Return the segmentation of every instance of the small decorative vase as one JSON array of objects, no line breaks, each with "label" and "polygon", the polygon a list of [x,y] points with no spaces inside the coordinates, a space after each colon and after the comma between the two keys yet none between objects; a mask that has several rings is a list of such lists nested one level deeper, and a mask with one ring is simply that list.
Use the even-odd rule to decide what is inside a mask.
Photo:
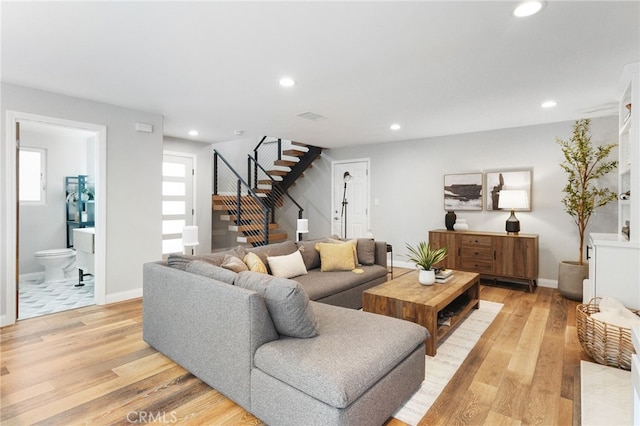
[{"label": "small decorative vase", "polygon": [[445,216],[445,225],[447,230],[454,230],[454,225],[456,221],[456,215],[454,211],[448,211]]},{"label": "small decorative vase", "polygon": [[425,270],[421,269],[419,272],[419,280],[420,284],[425,285],[433,285],[435,282],[435,272],[433,269],[429,270]]},{"label": "small decorative vase", "polygon": [[457,231],[465,231],[469,229],[469,225],[467,223],[466,219],[457,219],[457,220],[453,226],[453,229]]}]

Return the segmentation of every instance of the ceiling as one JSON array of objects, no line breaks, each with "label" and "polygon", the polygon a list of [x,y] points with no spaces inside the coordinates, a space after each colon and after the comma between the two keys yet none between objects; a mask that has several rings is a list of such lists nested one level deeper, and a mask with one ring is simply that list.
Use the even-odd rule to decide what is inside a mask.
[{"label": "ceiling", "polygon": [[[516,1],[333,2],[6,2],[2,2],[2,81],[164,115],[164,135],[212,143],[237,139],[233,131],[244,131],[243,139],[268,135],[301,141],[329,148],[489,130],[616,114],[617,82],[624,64],[640,61],[640,1],[549,1],[539,15],[516,19],[512,14]],[[279,86],[278,80],[287,74],[298,83],[288,88]],[[327,118],[315,122],[296,116],[307,111]],[[559,103],[554,109],[542,109],[540,104],[551,98]],[[392,122],[402,125],[401,130],[389,130]],[[191,128],[200,131],[197,137],[187,136]]]}]

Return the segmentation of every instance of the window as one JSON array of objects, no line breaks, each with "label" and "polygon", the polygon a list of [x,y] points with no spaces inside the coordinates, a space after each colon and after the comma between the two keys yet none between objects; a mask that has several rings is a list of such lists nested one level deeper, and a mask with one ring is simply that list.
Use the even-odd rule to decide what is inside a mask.
[{"label": "window", "polygon": [[46,150],[41,148],[25,147],[21,147],[19,151],[19,201],[23,204],[45,204],[46,198],[46,177],[45,173],[46,157]]}]

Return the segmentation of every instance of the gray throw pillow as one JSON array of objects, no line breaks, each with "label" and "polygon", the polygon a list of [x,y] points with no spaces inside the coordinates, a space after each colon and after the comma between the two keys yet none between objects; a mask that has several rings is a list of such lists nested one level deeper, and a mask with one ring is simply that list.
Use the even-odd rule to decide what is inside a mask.
[{"label": "gray throw pillow", "polygon": [[278,333],[287,336],[301,338],[309,338],[317,335],[317,323],[307,295],[297,282],[289,279],[272,277],[272,276],[250,271],[243,271],[238,274],[234,282],[236,286],[252,290],[261,294]]},{"label": "gray throw pillow", "polygon": [[375,240],[368,238],[359,238],[357,241],[357,250],[358,260],[360,264],[365,265],[375,265]]},{"label": "gray throw pillow", "polygon": [[321,239],[317,239],[304,241],[295,242],[302,256],[305,266],[307,270],[316,269],[320,268],[321,262],[320,254],[315,247],[317,243],[321,242],[325,242],[328,240],[325,238]]},{"label": "gray throw pillow", "polygon": [[229,284],[233,285],[235,279],[237,275],[235,272],[200,260],[195,260],[186,265],[186,272],[188,272],[204,276]]}]

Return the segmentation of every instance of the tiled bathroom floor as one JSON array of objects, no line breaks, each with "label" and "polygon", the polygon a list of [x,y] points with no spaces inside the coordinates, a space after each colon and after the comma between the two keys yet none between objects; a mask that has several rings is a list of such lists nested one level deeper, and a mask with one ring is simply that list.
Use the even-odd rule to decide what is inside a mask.
[{"label": "tiled bathroom floor", "polygon": [[18,319],[20,320],[48,314],[95,304],[94,299],[94,280],[92,276],[86,276],[84,280],[85,285],[81,287],[75,287],[78,281],[78,278],[71,278],[65,281],[57,282],[45,282],[41,279],[31,280],[27,279],[25,280],[21,279],[19,283],[19,312]]}]

